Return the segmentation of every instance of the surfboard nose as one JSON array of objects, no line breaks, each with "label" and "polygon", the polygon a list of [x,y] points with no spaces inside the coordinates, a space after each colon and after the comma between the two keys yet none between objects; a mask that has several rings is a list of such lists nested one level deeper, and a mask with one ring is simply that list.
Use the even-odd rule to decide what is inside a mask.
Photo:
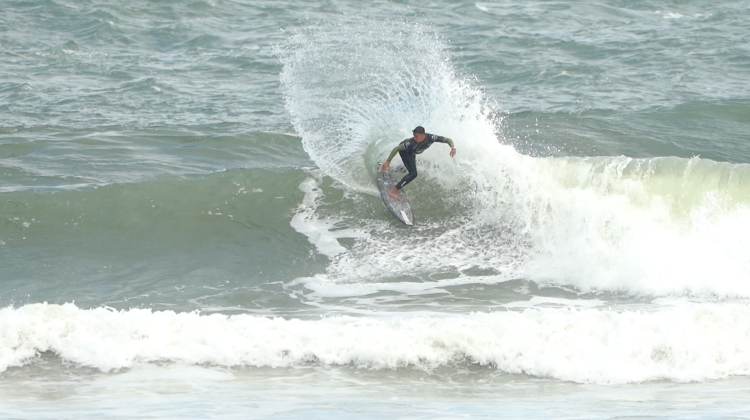
[{"label": "surfboard nose", "polygon": [[406,225],[413,226],[413,223],[410,216],[406,214],[407,213],[402,210],[401,209],[400,213],[402,217],[402,220]]}]

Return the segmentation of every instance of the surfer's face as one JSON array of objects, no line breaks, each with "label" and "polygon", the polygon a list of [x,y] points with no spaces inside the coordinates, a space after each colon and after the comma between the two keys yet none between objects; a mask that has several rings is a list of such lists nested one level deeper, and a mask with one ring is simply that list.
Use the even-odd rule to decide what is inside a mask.
[{"label": "surfer's face", "polygon": [[413,133],[414,135],[414,140],[418,143],[422,142],[425,138],[425,134],[421,133]]}]

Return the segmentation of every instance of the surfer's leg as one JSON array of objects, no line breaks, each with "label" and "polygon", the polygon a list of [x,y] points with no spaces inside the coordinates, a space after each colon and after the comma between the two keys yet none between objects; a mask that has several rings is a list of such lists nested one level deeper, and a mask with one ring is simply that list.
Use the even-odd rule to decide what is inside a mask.
[{"label": "surfer's leg", "polygon": [[409,183],[415,179],[418,175],[416,164],[415,154],[404,151],[400,151],[399,153],[406,169],[409,173],[400,180],[396,185],[395,188],[399,190]]},{"label": "surfer's leg", "polygon": [[415,154],[403,151],[399,152],[405,167],[409,173],[401,179],[389,192],[389,195],[399,200],[403,200],[403,197],[399,194],[399,190],[404,186],[410,182],[417,177],[417,171],[416,167]]}]

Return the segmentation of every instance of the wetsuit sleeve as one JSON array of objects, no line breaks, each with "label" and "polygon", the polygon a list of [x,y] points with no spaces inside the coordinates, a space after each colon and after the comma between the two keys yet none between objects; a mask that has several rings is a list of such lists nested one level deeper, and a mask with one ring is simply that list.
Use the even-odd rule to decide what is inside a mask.
[{"label": "wetsuit sleeve", "polygon": [[455,147],[453,142],[450,138],[442,136],[435,136],[435,140],[433,141],[438,142],[446,143],[452,148],[454,148]]},{"label": "wetsuit sleeve", "polygon": [[399,152],[405,150],[405,145],[402,143],[399,144],[399,145],[394,148],[387,159],[388,162],[390,162],[395,155]]}]

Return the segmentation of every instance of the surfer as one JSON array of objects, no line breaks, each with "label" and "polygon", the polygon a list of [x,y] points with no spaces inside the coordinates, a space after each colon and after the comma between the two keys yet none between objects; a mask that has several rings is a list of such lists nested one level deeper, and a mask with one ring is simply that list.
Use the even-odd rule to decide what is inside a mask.
[{"label": "surfer", "polygon": [[453,141],[449,138],[432,134],[425,133],[425,129],[421,126],[417,126],[413,131],[413,137],[404,140],[392,150],[386,162],[381,166],[380,171],[383,172],[388,168],[393,157],[397,154],[398,152],[408,173],[387,193],[398,200],[403,200],[403,197],[399,194],[399,190],[417,177],[416,158],[416,154],[420,154],[431,146],[435,142],[447,143],[451,147],[450,156],[452,157],[457,153]]}]

